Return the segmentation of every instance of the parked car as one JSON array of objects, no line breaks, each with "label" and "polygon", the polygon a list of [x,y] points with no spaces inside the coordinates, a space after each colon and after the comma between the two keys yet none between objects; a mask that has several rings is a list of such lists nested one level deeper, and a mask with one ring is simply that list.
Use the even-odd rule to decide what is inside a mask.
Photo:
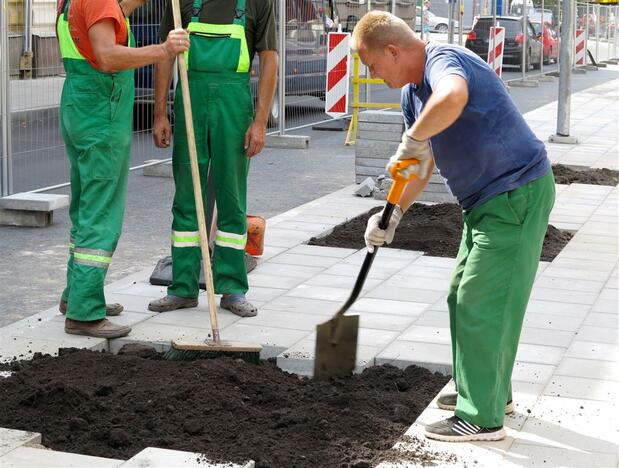
[{"label": "parked car", "polygon": [[[517,66],[522,69],[524,36],[523,27],[523,17],[498,16],[497,19],[497,26],[505,27],[505,38],[503,58],[503,64]],[[465,47],[477,54],[486,62],[487,59],[489,44],[489,31],[493,24],[493,17],[489,16],[482,16],[477,19],[467,36]],[[527,48],[525,70],[529,70],[532,64],[534,69],[540,68],[540,64],[542,49],[541,36],[537,35],[531,23],[527,20],[526,36],[526,42]]]},{"label": "parked car", "polygon": [[543,63],[547,64],[553,61],[557,62],[559,53],[560,39],[557,32],[550,23],[544,21],[543,30],[540,22],[531,22],[537,36],[542,38],[543,44]]},{"label": "parked car", "polygon": [[[425,25],[427,26],[426,31],[436,32],[441,33],[447,33],[448,29],[449,19],[441,16],[437,16],[433,13],[429,11],[426,11]],[[421,16],[418,14],[416,18],[415,28],[416,32],[421,30]],[[459,22],[455,20],[453,22],[454,28],[459,28]]]}]

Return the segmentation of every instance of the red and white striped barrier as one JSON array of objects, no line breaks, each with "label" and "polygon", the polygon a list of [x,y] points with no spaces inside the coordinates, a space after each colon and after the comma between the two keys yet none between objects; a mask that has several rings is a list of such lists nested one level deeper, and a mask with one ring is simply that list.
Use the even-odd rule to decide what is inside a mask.
[{"label": "red and white striped barrier", "polygon": [[495,71],[498,76],[502,77],[502,71],[503,55],[505,35],[505,28],[501,27],[491,27],[489,35],[489,48],[487,62]]},{"label": "red and white striped barrier", "polygon": [[584,29],[576,29],[575,46],[575,56],[574,60],[576,65],[585,65],[585,39],[586,37]]},{"label": "red and white striped barrier", "polygon": [[349,74],[350,52],[350,33],[333,32],[328,34],[327,74],[326,81],[325,112],[330,116],[335,118],[346,114],[348,109]]}]

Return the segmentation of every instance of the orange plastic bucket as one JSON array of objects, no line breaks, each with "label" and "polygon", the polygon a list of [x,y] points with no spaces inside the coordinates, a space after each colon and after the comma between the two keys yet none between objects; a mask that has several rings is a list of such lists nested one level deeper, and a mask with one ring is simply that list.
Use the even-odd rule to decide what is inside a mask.
[{"label": "orange plastic bucket", "polygon": [[263,254],[264,246],[264,238],[266,226],[266,221],[263,217],[251,215],[247,215],[247,241],[245,251],[252,256],[259,256]]}]

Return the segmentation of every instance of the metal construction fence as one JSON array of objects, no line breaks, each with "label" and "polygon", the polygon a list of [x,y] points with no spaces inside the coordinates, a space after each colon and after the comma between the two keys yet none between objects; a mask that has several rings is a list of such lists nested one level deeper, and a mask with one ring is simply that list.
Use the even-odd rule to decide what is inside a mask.
[{"label": "metal construction fence", "polygon": [[[483,28],[520,18],[520,31],[529,31],[522,38],[521,54],[511,66],[523,74],[510,73],[502,77],[507,81],[530,79],[558,68],[558,34],[561,16],[560,0],[459,0],[450,2],[422,0],[272,0],[278,27],[278,44],[280,55],[279,89],[270,111],[269,133],[282,133],[330,120],[324,111],[327,41],[328,33],[336,30],[352,31],[360,18],[369,10],[389,11],[400,17],[425,39],[460,44],[474,50],[473,31],[481,31],[476,40],[481,40],[479,56],[487,55],[488,41],[483,42]],[[69,169],[59,129],[59,101],[64,79],[64,72],[55,35],[56,0],[0,0],[0,144],[0,196],[26,191],[41,191],[68,183]],[[617,57],[617,27],[618,7],[573,2],[577,29],[584,29],[588,64]],[[134,109],[134,137],[131,167],[141,167],[148,160],[169,158],[172,151],[158,149],[153,145],[151,132],[153,117],[153,65],[135,71],[136,99]],[[159,25],[167,0],[151,0],[131,16],[132,28],[138,47],[159,42]],[[384,102],[381,86],[361,86],[359,100],[365,102]],[[251,71],[252,92],[257,93],[260,63],[256,56]],[[361,76],[367,75],[362,66]]]}]

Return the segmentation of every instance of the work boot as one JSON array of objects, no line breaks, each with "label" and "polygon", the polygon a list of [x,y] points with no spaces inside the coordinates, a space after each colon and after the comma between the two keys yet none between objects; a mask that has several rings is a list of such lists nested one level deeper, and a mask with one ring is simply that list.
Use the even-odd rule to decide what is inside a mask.
[{"label": "work boot", "polygon": [[162,298],[157,300],[151,301],[148,306],[148,310],[156,312],[166,312],[178,309],[198,307],[198,298],[185,298],[177,296],[171,295],[167,295]]},{"label": "work boot", "polygon": [[[117,303],[105,304],[106,314],[108,316],[118,316],[125,309],[122,305]],[[68,305],[67,301],[61,299],[59,305],[59,310],[61,314],[66,315]]]},{"label": "work boot", "polygon": [[[439,396],[437,400],[437,406],[441,409],[454,411],[456,407],[457,399],[457,393],[446,393]],[[511,400],[507,402],[505,409],[505,414],[511,414],[514,410],[513,401]]]},{"label": "work boot", "polygon": [[130,327],[123,325],[118,325],[111,322],[107,319],[103,319],[92,321],[78,321],[67,318],[65,320],[65,332],[69,334],[91,336],[89,337],[105,338],[109,339],[122,337],[128,335],[132,331]]},{"label": "work boot", "polygon": [[237,315],[243,317],[251,317],[256,316],[258,311],[257,308],[248,302],[244,294],[224,294],[221,299],[220,304],[221,307],[228,310]]}]

